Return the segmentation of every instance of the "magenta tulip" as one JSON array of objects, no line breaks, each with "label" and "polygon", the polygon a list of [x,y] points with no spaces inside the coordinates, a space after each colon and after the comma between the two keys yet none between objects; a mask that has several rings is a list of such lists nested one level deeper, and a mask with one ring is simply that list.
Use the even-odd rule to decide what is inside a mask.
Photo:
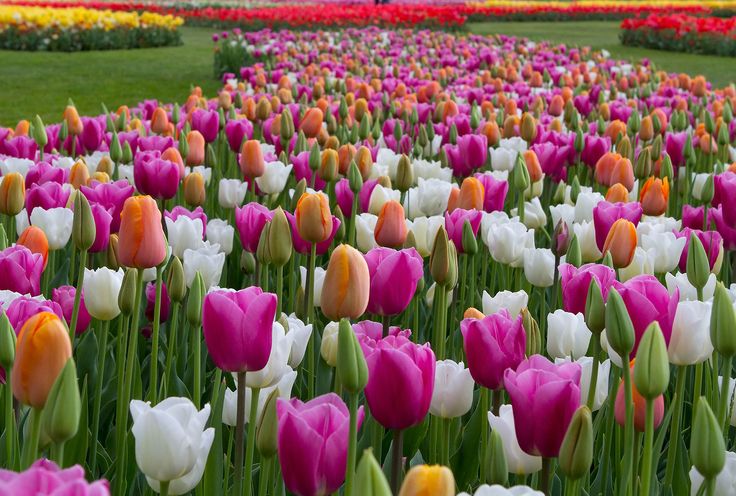
[{"label": "magenta tulip", "polygon": [[503,211],[505,201],[509,187],[508,181],[500,180],[495,179],[491,173],[477,173],[474,177],[480,181],[484,188],[484,195],[483,208],[485,212]]},{"label": "magenta tulip", "polygon": [[[280,398],[277,402],[278,432],[278,455],[285,485],[288,490],[298,496],[323,496],[336,492],[344,481],[346,470],[349,435],[349,410],[340,397],[332,392],[313,399],[305,403],[295,398],[288,400]],[[357,427],[361,426],[364,416],[362,405],[357,412]]]},{"label": "magenta tulip", "polygon": [[367,311],[381,316],[396,315],[405,310],[414,296],[418,282],[423,276],[423,259],[414,248],[395,250],[390,248],[378,247],[369,251],[365,256],[370,275],[370,293]]},{"label": "magenta tulip", "polygon": [[722,214],[723,218],[730,227],[736,227],[736,173],[728,171],[714,176],[714,196],[712,202],[714,207],[722,206]]},{"label": "magenta tulip", "polygon": [[[61,307],[67,326],[71,325],[76,290],[75,286],[65,285],[53,289],[52,294],[52,300]],[[85,297],[83,291],[80,300],[79,314],[75,330],[75,335],[80,335],[86,331],[91,321],[91,317],[86,308],[85,303]]]},{"label": "magenta tulip", "polygon": [[305,179],[307,186],[312,186],[314,180],[314,189],[319,190],[323,190],[326,185],[325,181],[320,178],[309,166],[309,159],[310,151],[305,151],[295,155],[291,155],[290,158],[293,168],[294,175],[297,182]]},{"label": "magenta tulip", "polygon": [[593,217],[596,241],[599,250],[602,251],[608,234],[611,228],[616,221],[622,218],[631,221],[636,227],[641,219],[643,212],[641,204],[637,202],[625,203],[612,203],[605,201],[600,201],[593,210]]},{"label": "magenta tulip", "polygon": [[160,151],[147,151],[137,153],[134,160],[134,177],[136,189],[141,193],[160,199],[170,199],[175,196],[179,185],[180,177],[180,171],[178,163],[163,159],[162,160]]},{"label": "magenta tulip", "polygon": [[40,185],[49,182],[53,182],[61,184],[67,182],[69,174],[69,170],[61,167],[55,167],[46,162],[40,162],[29,168],[25,179],[27,191],[31,189],[33,185]]},{"label": "magenta tulip", "polygon": [[53,208],[66,207],[70,194],[70,190],[56,182],[47,182],[40,184],[34,184],[26,191],[25,204],[26,211],[29,217],[34,208],[39,207],[46,210]]},{"label": "magenta tulip", "polygon": [[261,233],[266,223],[273,218],[273,213],[266,207],[256,202],[251,202],[241,207],[236,207],[235,214],[235,223],[239,233],[240,239],[243,249],[251,253],[255,253],[260,239]]},{"label": "magenta tulip", "polygon": [[215,110],[211,110],[197,109],[192,113],[191,124],[192,129],[200,132],[208,144],[214,142],[217,137],[219,129],[219,113]]},{"label": "magenta tulip", "polygon": [[239,291],[230,291],[222,290],[210,292],[204,299],[202,315],[203,333],[210,356],[217,367],[227,372],[243,372],[260,370],[267,364],[272,344],[272,329],[277,303],[276,294],[264,293],[259,287],[250,287]]},{"label": "magenta tulip", "polygon": [[253,125],[246,119],[237,119],[235,120],[229,120],[225,127],[225,132],[230,149],[237,154],[240,151],[243,141],[247,139],[251,139],[253,135]]},{"label": "magenta tulip", "polygon": [[370,200],[373,191],[378,184],[378,179],[369,179],[363,183],[362,189],[358,192],[359,200],[358,200],[360,212],[356,212],[356,215],[362,212],[369,212]]},{"label": "magenta tulip", "polygon": [[691,229],[686,227],[680,231],[673,231],[677,238],[685,237],[686,243],[681,255],[679,263],[679,270],[686,273],[688,251],[689,249],[691,235],[695,234],[702,243],[709,260],[710,269],[712,270],[721,255],[723,251],[723,238],[718,231],[704,231],[696,229]]},{"label": "magenta tulip", "polygon": [[482,212],[475,210],[467,210],[458,208],[449,213],[445,212],[445,227],[449,238],[454,244],[458,253],[464,253],[462,241],[463,228],[465,221],[469,221],[473,232],[476,237],[482,220]]},{"label": "magenta tulip", "polygon": [[484,166],[487,159],[488,151],[487,137],[485,135],[468,134],[458,137],[457,145],[448,144],[443,147],[447,156],[448,161],[454,175],[458,177],[467,177],[475,170]]},{"label": "magenta tulip", "polygon": [[102,183],[94,181],[88,186],[82,186],[80,189],[91,204],[98,203],[111,213],[112,217],[110,228],[111,233],[118,232],[120,227],[121,215],[125,201],[129,198],[133,196],[134,188],[125,180],[120,180],[108,183]]},{"label": "magenta tulip", "polygon": [[54,462],[46,459],[37,459],[32,466],[23,472],[19,473],[4,469],[0,469],[0,495],[66,496],[110,496],[109,483],[105,480],[100,480],[89,483],[85,479],[85,469],[79,465],[64,469],[60,469]]},{"label": "magenta tulip", "polygon": [[104,137],[105,130],[104,125],[94,118],[82,117],[83,129],[80,138],[83,148],[89,153],[96,151],[102,142]]},{"label": "magenta tulip", "polygon": [[683,205],[682,212],[682,227],[687,228],[701,230],[703,229],[705,219],[704,215],[704,207],[702,206],[697,207],[689,205]]},{"label": "magenta tulip", "polygon": [[174,138],[155,135],[144,137],[142,136],[138,138],[138,146],[140,151],[158,151],[162,153],[167,149],[175,146]]},{"label": "magenta tulip", "polygon": [[541,355],[534,355],[519,364],[516,370],[508,369],[504,377],[505,386],[512,403],[516,435],[520,446],[527,454],[549,458],[556,457],[573,415],[580,404],[580,386],[581,368],[579,364],[568,362],[556,365]]},{"label": "magenta tulip", "polygon": [[372,415],[386,429],[400,430],[405,429],[420,423],[428,412],[434,387],[435,369],[435,355],[428,344],[419,345],[402,336],[389,336],[377,341],[364,340],[361,345],[365,354],[369,372],[369,379],[364,392]]},{"label": "magenta tulip", "polygon": [[[296,224],[296,217],[288,211],[284,211],[291,227],[292,239],[294,250],[299,253],[307,255],[311,253],[311,244],[303,239],[299,234]],[[316,255],[324,255],[329,249],[338,231],[341,224],[340,220],[336,216],[332,216],[332,230],[328,238],[316,245]]]},{"label": "magenta tulip", "polygon": [[50,312],[56,314],[60,319],[64,319],[64,312],[60,304],[55,301],[49,300],[41,300],[27,296],[20,296],[12,301],[5,310],[7,316],[11,325],[17,334],[28,319],[41,312]]},{"label": "magenta tulip", "polygon": [[14,291],[21,294],[28,294],[35,296],[40,295],[40,282],[41,276],[44,266],[44,260],[42,255],[31,252],[27,247],[20,245],[13,245],[0,252],[0,274],[4,274],[0,279],[0,290],[4,289]]},{"label": "magenta tulip", "polygon": [[727,221],[723,212],[724,206],[719,206],[721,207],[709,209],[708,213],[709,219],[714,223],[716,228],[723,238],[724,248],[728,250],[736,250],[736,228],[732,227]]},{"label": "magenta tulip", "polygon": [[[146,286],[145,291],[146,303],[145,314],[147,319],[152,322],[154,321],[155,306],[156,288],[154,282],[149,282]],[[162,282],[161,294],[160,323],[166,322],[168,320],[170,307],[170,300],[165,282]]]},{"label": "magenta tulip", "polygon": [[89,249],[89,252],[96,253],[106,251],[108,247],[111,232],[112,214],[100,204],[95,203],[91,205],[91,209],[95,223],[96,233],[95,239],[92,245]]},{"label": "magenta tulip", "polygon": [[581,161],[593,169],[600,157],[611,149],[611,142],[609,137],[600,137],[594,134],[585,134],[585,144],[582,152],[581,153]]},{"label": "magenta tulip", "polygon": [[354,194],[350,188],[348,179],[342,178],[335,183],[335,196],[336,202],[345,217],[351,217],[354,198]]},{"label": "magenta tulip", "polygon": [[611,286],[616,279],[616,274],[613,268],[600,264],[586,264],[578,268],[570,264],[562,264],[559,268],[562,292],[563,307],[565,311],[573,313],[585,313],[588,291],[592,279],[595,279],[601,290],[605,302]]},{"label": "magenta tulip", "polygon": [[[351,325],[360,343],[365,341],[370,343],[370,346],[373,346],[375,341],[382,339],[383,327],[381,323],[369,320],[364,320]],[[388,331],[388,335],[393,336],[401,336],[405,338],[410,338],[412,333],[410,329],[402,329],[398,326],[391,326]]]}]

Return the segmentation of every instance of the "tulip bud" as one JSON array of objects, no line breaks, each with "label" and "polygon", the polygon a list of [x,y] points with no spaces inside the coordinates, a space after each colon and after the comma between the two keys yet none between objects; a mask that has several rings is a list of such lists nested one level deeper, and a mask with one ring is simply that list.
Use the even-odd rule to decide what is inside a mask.
[{"label": "tulip bud", "polygon": [[537,322],[526,307],[521,310],[522,324],[526,334],[526,348],[525,352],[527,357],[540,353],[542,348],[541,337],[541,333]]},{"label": "tulip bud", "polygon": [[580,244],[577,236],[573,234],[568,247],[566,255],[566,262],[574,266],[579,268],[582,264],[582,257]]},{"label": "tulip bud", "polygon": [[627,130],[628,134],[633,135],[637,133],[641,127],[641,117],[638,112],[639,111],[635,111],[631,113],[631,114],[627,122]]},{"label": "tulip bud", "polygon": [[632,322],[622,298],[616,289],[611,289],[608,296],[605,311],[605,323],[606,335],[608,342],[613,350],[617,352],[620,357],[628,357],[634,346],[635,342],[635,336]]},{"label": "tulip bud", "polygon": [[520,152],[517,156],[516,161],[511,174],[513,187],[518,191],[523,192],[529,187],[530,181],[529,173],[522,154]]},{"label": "tulip bud", "polygon": [[315,171],[319,170],[322,160],[320,149],[318,144],[314,143],[310,150],[308,163],[311,170]]},{"label": "tulip bud", "polygon": [[36,115],[34,119],[33,132],[33,138],[36,143],[41,150],[46,146],[48,142],[48,138],[45,126],[40,116]]},{"label": "tulip bud", "polygon": [[130,143],[127,141],[125,141],[122,146],[123,150],[122,157],[122,163],[127,164],[131,163],[133,160],[133,154]]},{"label": "tulip bud", "polygon": [[268,243],[271,261],[276,267],[282,267],[291,259],[293,248],[290,225],[281,207],[278,207],[274,212],[272,220],[270,222],[270,228],[268,232]]},{"label": "tulip bud", "polygon": [[469,307],[464,311],[463,315],[463,319],[471,318],[472,319],[483,319],[485,316],[482,312],[477,309],[473,307]]},{"label": "tulip bud", "polygon": [[218,168],[218,161],[216,153],[212,144],[207,144],[205,148],[205,166],[214,169]]},{"label": "tulip bud", "polygon": [[528,143],[533,142],[537,135],[537,125],[533,116],[528,113],[524,113],[521,118],[520,129],[520,134],[522,138]]},{"label": "tulip bud", "polygon": [[575,204],[577,203],[577,198],[581,191],[581,186],[578,177],[575,175],[570,186],[570,198],[572,203]]},{"label": "tulip bud", "polygon": [[712,479],[718,476],[724,468],[725,462],[725,445],[721,427],[705,397],[695,398],[695,410],[691,434],[690,459],[697,471],[706,479]]},{"label": "tulip bud", "polygon": [[429,263],[430,273],[433,279],[438,285],[446,287],[452,270],[451,265],[450,243],[444,226],[440,226],[435,237],[434,244]]},{"label": "tulip bud", "polygon": [[4,176],[0,185],[0,213],[10,216],[14,216],[21,212],[25,205],[25,182],[21,174],[17,172],[11,172]]},{"label": "tulip bud", "polygon": [[508,481],[508,466],[503,445],[503,439],[498,431],[491,429],[488,442],[488,448],[486,451],[486,460],[484,461],[486,468],[486,480],[481,483],[506,485]]},{"label": "tulip bud", "polygon": [[455,480],[452,472],[448,467],[437,465],[416,465],[409,470],[405,477],[398,496],[420,496],[424,495],[441,496],[455,496]]},{"label": "tulip bud", "polygon": [[657,134],[651,145],[650,149],[651,153],[651,159],[654,163],[661,158],[662,148],[662,134]]},{"label": "tulip bud", "polygon": [[270,229],[271,223],[269,220],[264,226],[260,234],[255,255],[258,263],[264,266],[270,265],[271,262],[270,251],[268,243],[268,232]]},{"label": "tulip bud", "polygon": [[15,357],[16,341],[17,341],[16,334],[5,312],[4,311],[0,313],[0,366],[6,370],[11,370],[14,362]]},{"label": "tulip bud", "polygon": [[87,251],[94,243],[96,236],[96,226],[89,202],[83,194],[76,192],[74,199],[74,209],[72,235],[72,240],[76,248],[81,251]]},{"label": "tulip bud", "polygon": [[320,178],[326,182],[334,182],[338,177],[339,163],[338,152],[332,149],[327,149],[322,152],[320,166],[317,172]]},{"label": "tulip bud", "polygon": [[552,244],[551,248],[554,255],[559,258],[567,253],[570,242],[570,232],[567,223],[562,218],[558,222],[553,235]]},{"label": "tulip bud", "polygon": [[666,344],[658,322],[654,321],[647,328],[641,339],[637,350],[634,368],[634,384],[642,397],[652,400],[665,392],[669,383],[669,364]]},{"label": "tulip bud", "polygon": [[583,405],[578,408],[574,414],[561,444],[558,459],[560,468],[563,474],[572,480],[577,480],[588,474],[593,458],[594,439],[595,435],[593,427],[591,412],[587,406]]},{"label": "tulip bud", "polygon": [[671,159],[669,155],[665,154],[662,158],[662,162],[660,168],[660,178],[664,179],[667,178],[670,183],[673,181],[674,175],[673,165]]},{"label": "tulip bud", "polygon": [[256,435],[256,446],[260,455],[266,460],[276,455],[278,448],[278,420],[276,407],[280,392],[277,386],[269,395],[264,405],[263,410],[258,420]]},{"label": "tulip bud", "polygon": [[630,140],[627,136],[623,136],[616,146],[616,152],[620,154],[622,157],[631,159],[632,155],[632,148]]},{"label": "tulip bud", "polygon": [[363,186],[363,179],[355,160],[352,160],[349,165],[347,177],[349,182],[349,187],[351,191],[355,194],[359,193]]},{"label": "tulip bud", "polygon": [[187,204],[193,207],[201,206],[205,203],[206,197],[206,190],[204,178],[199,172],[193,172],[185,177],[183,182],[184,198]]},{"label": "tulip bud", "polygon": [[182,130],[180,137],[178,141],[178,151],[182,157],[188,157],[189,153],[189,145],[188,140],[184,137],[188,134]]},{"label": "tulip bud", "polygon": [[366,386],[368,379],[368,371],[366,361],[362,350],[358,342],[357,337],[348,320],[343,318],[339,323],[338,336],[338,346],[336,367],[343,388],[350,393],[357,394],[361,392]]},{"label": "tulip bud", "polygon": [[731,357],[736,355],[736,315],[727,290],[726,290],[722,282],[718,282],[715,290],[714,295],[711,313],[710,328],[710,335],[713,346],[717,352],[726,357]]},{"label": "tulip bud", "polygon": [[42,415],[44,432],[54,443],[62,443],[74,437],[78,429],[81,412],[81,400],[77,380],[76,366],[73,358],[69,358],[57,378],[49,393]]},{"label": "tulip bud", "polygon": [[186,314],[187,320],[192,327],[197,328],[201,325],[202,319],[202,305],[204,296],[206,292],[203,279],[200,272],[197,271],[191,286],[187,300]]},{"label": "tulip bud", "polygon": [[118,258],[119,238],[118,233],[114,233],[110,235],[110,236],[106,253],[107,266],[113,270],[117,270],[120,266]]},{"label": "tulip bud", "polygon": [[380,466],[373,455],[372,451],[369,447],[364,452],[362,457],[356,468],[355,481],[355,487],[360,489],[360,496],[392,496],[392,492],[384,474]]},{"label": "tulip bud", "polygon": [[475,255],[478,251],[478,245],[477,240],[469,221],[466,219],[463,225],[462,238],[462,244],[464,253],[471,255]]},{"label": "tulip bud", "polygon": [[635,167],[634,168],[634,173],[635,177],[641,181],[649,177],[651,173],[651,152],[648,147],[642,149],[637,158]]},{"label": "tulip bud", "polygon": [[339,221],[339,225],[335,234],[334,240],[338,243],[342,242],[345,238],[346,232],[346,222],[345,217],[339,205],[335,209],[334,215]]},{"label": "tulip bud", "polygon": [[606,308],[598,281],[594,278],[592,278],[588,289],[585,312],[585,322],[590,331],[599,336],[605,328],[606,323],[605,318]]},{"label": "tulip bud", "polygon": [[409,158],[406,155],[402,154],[397,165],[396,180],[396,188],[402,192],[406,192],[413,185],[414,179],[413,165]]},{"label": "tulip bud", "polygon": [[166,287],[170,301],[179,303],[182,302],[186,296],[187,287],[186,287],[184,271],[180,260],[176,257],[172,257],[172,259],[168,271]]},{"label": "tulip bud", "polygon": [[124,315],[130,315],[133,311],[134,306],[137,281],[137,272],[135,268],[130,268],[125,272],[118,297],[118,305]]},{"label": "tulip bud", "polygon": [[697,289],[702,291],[708,281],[710,274],[710,266],[708,258],[702,243],[696,234],[691,234],[687,257],[686,274],[689,282]]},{"label": "tulip bud", "polygon": [[264,121],[268,118],[271,113],[271,105],[269,100],[263,95],[259,100],[256,106],[256,116],[259,121]]}]

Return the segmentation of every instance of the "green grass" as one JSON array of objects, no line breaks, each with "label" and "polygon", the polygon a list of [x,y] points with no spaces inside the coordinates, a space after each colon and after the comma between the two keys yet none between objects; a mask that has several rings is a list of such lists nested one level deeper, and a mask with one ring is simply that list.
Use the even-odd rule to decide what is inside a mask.
[{"label": "green grass", "polygon": [[534,40],[550,40],[571,45],[584,45],[607,50],[616,58],[636,61],[642,58],[648,58],[660,68],[670,72],[684,72],[693,75],[702,74],[719,87],[725,86],[733,82],[736,74],[736,58],[679,53],[625,46],[621,45],[618,36],[620,23],[616,21],[576,21],[574,22],[502,22],[472,23],[467,26],[471,32],[479,34],[503,34],[527,37]]},{"label": "green grass", "polygon": [[0,51],[0,68],[3,97],[0,101],[0,125],[14,125],[22,118],[31,118],[38,114],[48,123],[60,120],[68,98],[72,98],[82,115],[99,114],[103,101],[111,111],[122,105],[133,105],[145,99],[155,98],[167,102],[186,100],[191,84],[200,85],[206,94],[211,94],[221,85],[214,79],[211,35],[215,30],[200,28],[181,28],[184,45],[175,47],[67,53]]},{"label": "green grass", "polygon": [[[167,102],[185,100],[191,84],[200,85],[206,94],[213,94],[219,86],[212,73],[212,48],[211,35],[214,29],[202,28],[181,28],[184,46],[120,51],[57,53],[0,51],[3,97],[0,101],[0,125],[14,125],[21,118],[31,118],[37,113],[47,122],[59,121],[68,97],[72,98],[83,115],[100,113],[102,101],[112,110],[123,104],[133,105],[144,99],[154,98]],[[618,40],[619,22],[591,21],[587,22],[494,22],[469,24],[468,29],[477,34],[493,34],[498,33],[528,37],[536,40],[547,39],[562,43],[584,45],[607,49],[615,57],[636,60],[646,56],[664,70],[694,74],[703,74],[719,86],[730,84],[736,72],[736,59],[731,58],[684,54],[621,46]]]}]

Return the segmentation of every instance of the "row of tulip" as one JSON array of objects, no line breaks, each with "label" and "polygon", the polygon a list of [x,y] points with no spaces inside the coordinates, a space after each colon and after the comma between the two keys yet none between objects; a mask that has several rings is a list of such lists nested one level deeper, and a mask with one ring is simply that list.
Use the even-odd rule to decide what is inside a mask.
[{"label": "row of tulip", "polygon": [[[257,63],[225,76],[223,89],[212,99],[195,87],[183,105],[151,102],[83,118],[70,101],[59,124],[45,125],[39,117],[0,131],[0,298],[0,365],[4,368],[2,465],[23,473],[0,471],[0,488],[14,494],[119,494],[224,494],[369,495],[540,494],[652,494],[670,489],[731,495],[736,482],[732,362],[736,347],[732,251],[736,248],[736,90],[714,88],[702,77],[666,74],[649,66],[608,59],[604,53],[507,37],[458,36],[438,31],[392,31],[370,28],[328,32],[263,31],[244,35],[254,55],[268,54],[269,66]],[[78,463],[92,479],[111,478],[87,484]]]},{"label": "row of tulip", "polygon": [[121,49],[176,45],[182,43],[177,28],[184,23],[183,19],[172,15],[147,12],[116,11],[78,6],[71,8],[57,8],[41,6],[0,5],[0,49],[40,51],[67,51]]},{"label": "row of tulip", "polygon": [[736,17],[725,18],[711,17],[696,17],[680,14],[670,15],[651,15],[645,18],[637,19],[627,19],[621,23],[621,40],[624,45],[639,46],[674,51],[695,53],[712,54],[731,57],[736,55]]}]

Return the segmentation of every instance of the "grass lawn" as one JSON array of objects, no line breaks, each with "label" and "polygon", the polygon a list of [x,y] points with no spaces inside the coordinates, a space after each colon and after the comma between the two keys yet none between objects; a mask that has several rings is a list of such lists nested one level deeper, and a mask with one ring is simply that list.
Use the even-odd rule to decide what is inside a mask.
[{"label": "grass lawn", "polygon": [[[220,85],[212,76],[212,49],[211,34],[215,30],[206,28],[182,28],[184,46],[120,51],[57,53],[0,51],[4,99],[0,99],[0,125],[15,125],[20,118],[31,118],[38,112],[46,122],[59,121],[68,97],[73,98],[82,115],[96,114],[101,111],[100,103],[104,102],[112,110],[123,104],[132,105],[146,98],[154,98],[167,102],[184,100],[188,93],[190,84],[201,85],[206,94],[212,94]],[[620,46],[618,39],[618,22],[589,21],[548,23],[542,22],[493,22],[468,24],[470,31],[480,34],[500,33],[608,49],[616,57],[634,59],[647,57],[667,71],[703,74],[720,86],[731,83],[736,72],[736,59],[721,57],[684,54]]]}]

